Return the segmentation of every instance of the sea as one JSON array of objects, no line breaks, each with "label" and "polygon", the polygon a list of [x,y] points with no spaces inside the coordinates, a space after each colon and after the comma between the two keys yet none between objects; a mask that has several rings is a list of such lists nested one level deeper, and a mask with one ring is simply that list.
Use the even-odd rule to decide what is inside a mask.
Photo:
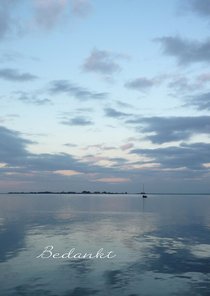
[{"label": "sea", "polygon": [[88,295],[113,296],[210,296],[210,195],[150,195],[145,199],[136,194],[92,194],[0,194],[0,296],[84,296]]}]

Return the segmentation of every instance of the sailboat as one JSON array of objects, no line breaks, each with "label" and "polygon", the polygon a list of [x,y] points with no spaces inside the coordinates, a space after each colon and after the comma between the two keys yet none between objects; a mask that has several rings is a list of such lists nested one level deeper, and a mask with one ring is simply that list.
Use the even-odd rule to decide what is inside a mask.
[{"label": "sailboat", "polygon": [[142,196],[142,198],[147,198],[147,196],[144,190],[144,183],[143,186],[143,191],[141,192]]}]

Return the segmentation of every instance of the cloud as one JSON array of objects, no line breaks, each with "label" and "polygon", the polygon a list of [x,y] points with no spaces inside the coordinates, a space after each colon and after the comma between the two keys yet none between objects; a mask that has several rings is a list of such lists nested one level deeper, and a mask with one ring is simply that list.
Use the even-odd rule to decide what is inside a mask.
[{"label": "cloud", "polygon": [[57,170],[52,173],[57,174],[64,176],[72,176],[76,175],[81,174],[80,172],[72,170]]},{"label": "cloud", "polygon": [[6,37],[5,36],[10,30],[10,22],[11,22],[9,18],[10,18],[9,14],[7,10],[4,10],[4,6],[3,1],[0,8],[0,38]]},{"label": "cloud", "polygon": [[71,0],[73,14],[81,17],[87,16],[91,10],[91,4],[89,0]]},{"label": "cloud", "polygon": [[204,84],[209,82],[210,80],[210,74],[208,71],[207,73],[203,73],[201,74],[197,77],[197,81],[201,84]]},{"label": "cloud", "polygon": [[119,157],[113,157],[109,159],[110,161],[114,163],[114,165],[120,165],[125,164],[129,161],[125,158]]},{"label": "cloud", "polygon": [[68,4],[68,0],[34,0],[35,10],[35,20],[38,26],[42,27],[46,29],[50,29],[54,27],[62,17],[66,9]]},{"label": "cloud", "polygon": [[22,0],[16,0],[18,1],[12,0],[1,0],[0,3],[0,39],[2,39],[6,37],[11,34],[15,33],[18,34],[21,30],[20,22],[19,19],[14,17],[12,12],[14,12],[16,7],[21,1]]},{"label": "cloud", "polygon": [[[82,17],[87,16],[91,8],[90,0],[34,0],[30,1],[18,0],[0,0],[0,40],[1,40],[7,37],[16,36],[29,32],[36,27],[47,30],[51,30],[55,28],[59,23],[63,22],[67,22],[71,16]],[[29,16],[28,12],[30,13],[30,18]]]},{"label": "cloud", "polygon": [[37,154],[31,153],[27,146],[33,142],[23,139],[21,134],[15,131],[10,130],[4,127],[0,127],[0,166],[1,184],[5,191],[18,190],[24,191],[57,190],[75,190],[79,191],[87,189],[88,187],[101,189],[97,185],[95,179],[108,178],[117,178],[110,180],[112,184],[119,183],[121,178],[127,178],[127,173],[119,166],[106,166],[108,160],[111,165],[114,161],[120,163],[120,158],[115,160],[95,156],[95,159],[83,157],[79,158],[66,153],[35,153]]},{"label": "cloud", "polygon": [[77,145],[72,143],[65,143],[64,146],[69,147],[77,147]]},{"label": "cloud", "polygon": [[89,72],[93,72],[98,73],[104,75],[110,75],[120,71],[121,69],[120,65],[116,62],[116,60],[121,59],[125,59],[125,56],[107,51],[103,50],[93,49],[89,57],[84,61],[83,67],[84,71]]},{"label": "cloud", "polygon": [[27,152],[26,145],[28,144],[32,144],[32,141],[21,138],[19,132],[14,131],[2,126],[0,126],[0,140],[1,138],[0,145],[0,162],[8,163],[14,166],[18,165],[17,164],[21,163],[21,160],[29,155],[28,150]]},{"label": "cloud", "polygon": [[[209,17],[210,15],[210,1],[208,0],[186,0],[187,6],[189,7],[186,7],[200,16],[207,17]],[[182,2],[183,4],[183,1]]]},{"label": "cloud", "polygon": [[191,40],[183,39],[179,37],[163,37],[161,38],[157,38],[156,41],[161,43],[162,46],[165,54],[168,55],[175,57],[180,65],[184,65],[192,63],[203,62],[210,62],[210,39],[205,40],[207,41],[200,42],[195,40]]},{"label": "cloud", "polygon": [[26,55],[14,50],[8,50],[6,51],[2,51],[0,58],[0,62],[3,63],[8,63],[20,61],[24,60],[28,61],[41,61],[37,57],[29,55]]},{"label": "cloud", "polygon": [[149,79],[144,77],[140,77],[138,78],[137,78],[126,83],[125,82],[125,87],[139,91],[144,91],[152,87],[157,84],[157,81],[154,79]]},{"label": "cloud", "polygon": [[191,97],[185,105],[186,106],[193,106],[198,110],[205,110],[210,111],[210,92],[206,92],[208,93],[205,93]]},{"label": "cloud", "polygon": [[93,125],[93,122],[85,117],[80,116],[76,116],[78,117],[75,117],[71,119],[66,119],[60,122],[63,123],[61,124],[72,126],[82,126]]},{"label": "cloud", "polygon": [[191,83],[187,77],[178,77],[171,81],[168,85],[169,88],[174,90],[179,93],[188,92],[196,91],[199,88],[197,87],[201,87],[201,84],[197,82]]},{"label": "cloud", "polygon": [[120,147],[122,151],[123,149],[123,151],[130,150],[132,147],[133,149],[134,144],[132,143],[128,143],[126,144],[125,144]]},{"label": "cloud", "polygon": [[28,163],[27,168],[30,170],[52,172],[59,170],[73,170],[78,171],[83,170],[85,169],[83,165],[79,165],[81,164],[75,159],[71,155],[63,153],[57,154],[49,154],[45,153],[47,154],[40,154],[36,155],[32,154],[28,160]]},{"label": "cloud", "polygon": [[82,17],[84,17],[88,15],[91,9],[91,5],[89,0],[34,0],[35,9],[34,14],[35,21],[38,26],[45,29],[49,30],[54,28],[60,22],[64,20],[68,20],[70,17],[70,12],[71,12],[73,16]]},{"label": "cloud", "polygon": [[32,93],[28,93],[23,91],[17,91],[19,92],[15,92],[16,98],[21,101],[25,103],[34,104],[39,106],[52,104],[52,102],[47,98],[40,98],[39,94],[35,93],[37,92]]},{"label": "cloud", "polygon": [[7,81],[23,82],[32,81],[38,78],[38,77],[30,73],[20,73],[17,69],[5,68],[4,69],[0,69],[0,79],[9,80]]},{"label": "cloud", "polygon": [[[30,153],[28,149],[27,150],[27,145],[34,143],[32,141],[22,138],[21,134],[15,130],[11,130],[5,127],[0,126],[0,139],[1,137],[0,146],[0,162],[6,163],[10,167],[15,170],[15,168],[18,170],[33,170],[37,169],[46,170],[55,169],[53,170],[63,169],[67,168],[67,161],[65,165],[65,162],[68,158],[68,155],[57,155],[43,154],[37,155]],[[69,160],[71,160],[71,158],[69,155]],[[64,162],[64,157],[66,160]],[[58,164],[60,160],[60,165]]]},{"label": "cloud", "polygon": [[132,115],[127,113],[121,112],[113,108],[106,108],[104,109],[105,115],[108,117],[117,118],[130,117],[128,116]]},{"label": "cloud", "polygon": [[13,91],[9,97],[8,95],[8,99],[15,101],[18,100],[22,102],[27,104],[31,104],[39,106],[47,105],[51,105],[53,104],[51,100],[44,96],[43,96],[42,92],[44,91],[36,90],[32,90],[31,92],[21,91]]},{"label": "cloud", "polygon": [[[167,179],[167,184],[163,183],[164,189],[169,188],[173,183],[186,182],[182,179],[186,177],[190,184],[199,185],[198,182],[193,183],[192,181],[202,177],[206,190],[208,190],[209,154],[210,144],[204,143],[185,144],[181,143],[179,147],[170,147],[151,149],[136,149],[129,152],[133,154],[141,156],[145,156],[151,159],[142,164],[149,164],[145,169],[142,165],[141,169],[135,167],[129,166],[128,160],[119,157],[113,158],[109,158],[98,155],[94,155],[88,159],[83,158],[78,158],[66,153],[35,153],[31,153],[28,148],[33,142],[23,138],[19,132],[0,126],[0,165],[1,185],[5,191],[18,190],[28,191],[35,190],[85,190],[90,187],[101,191],[100,183],[107,183],[107,187],[102,187],[106,190],[128,190],[128,181],[130,184],[130,190],[133,191],[139,189],[139,179],[146,179],[151,183],[151,179],[158,184]],[[120,184],[120,187],[114,187],[114,184]]]},{"label": "cloud", "polygon": [[15,62],[24,58],[25,58],[21,53],[14,51],[7,51],[9,52],[5,52],[1,53],[0,62],[3,63],[11,62]]},{"label": "cloud", "polygon": [[172,75],[168,77],[169,80],[168,87],[173,90],[179,95],[179,94],[183,94],[183,92],[189,92],[187,93],[197,92],[200,88],[200,90],[205,88],[207,87],[210,80],[210,73],[206,72],[207,73],[202,73],[193,77],[178,75]]},{"label": "cloud", "polygon": [[202,134],[209,134],[210,126],[210,116],[203,116],[185,117],[181,117],[178,116],[174,117],[149,117],[137,118],[132,120],[128,120],[127,123],[135,124],[137,130],[142,133],[143,132],[147,134],[146,137],[154,143],[159,144],[176,141],[189,140],[193,135]]},{"label": "cloud", "polygon": [[175,146],[162,148],[150,149],[135,149],[130,152],[141,156],[145,156],[151,158],[153,162],[158,163],[162,168],[173,169],[178,168],[183,169],[187,168],[192,170],[196,169],[197,170],[208,170],[204,164],[209,162],[209,158],[210,144],[208,143],[196,143],[192,144],[181,144],[179,147]]},{"label": "cloud", "polygon": [[91,163],[82,161],[76,158],[71,155],[64,153],[51,154],[47,153],[34,154],[29,151],[27,147],[30,144],[35,144],[32,141],[22,138],[22,136],[19,132],[0,126],[0,163],[6,164],[6,167],[1,168],[0,173],[4,172],[15,173],[34,174],[43,172],[50,176],[50,173],[54,173],[56,171],[74,171],[84,173],[101,172],[110,172],[110,168],[105,168]]},{"label": "cloud", "polygon": [[55,95],[60,94],[64,94],[72,96],[80,100],[93,100],[91,99],[98,100],[104,99],[106,98],[108,94],[104,92],[93,92],[87,89],[80,86],[74,84],[66,80],[56,80],[51,82],[51,86],[49,90],[51,94]]},{"label": "cloud", "polygon": [[125,109],[131,108],[132,109],[135,107],[132,105],[119,100],[116,100],[115,103],[118,107],[123,108],[127,108]]},{"label": "cloud", "polygon": [[102,152],[111,150],[115,150],[117,148],[113,146],[107,146],[103,143],[101,144],[97,144],[84,146],[86,147],[82,148],[86,151],[90,149],[92,152],[93,148],[95,150],[103,151]]},{"label": "cloud", "polygon": [[15,119],[19,117],[21,117],[17,114],[7,114],[5,115],[0,117],[0,123],[8,122],[8,121],[12,123],[14,120]]}]

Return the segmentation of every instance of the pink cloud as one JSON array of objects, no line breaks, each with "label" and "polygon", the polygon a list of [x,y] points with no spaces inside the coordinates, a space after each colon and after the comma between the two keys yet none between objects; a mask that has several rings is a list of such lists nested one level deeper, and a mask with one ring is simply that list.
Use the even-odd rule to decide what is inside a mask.
[{"label": "pink cloud", "polygon": [[35,19],[38,25],[45,28],[46,29],[50,29],[54,27],[61,18],[63,16],[64,12],[66,9],[68,4],[68,0],[34,0],[35,2]]},{"label": "pink cloud", "polygon": [[81,174],[80,172],[72,170],[57,170],[52,173],[57,174],[64,176],[71,176]]},{"label": "pink cloud", "polygon": [[128,150],[134,146],[132,143],[128,143],[126,144],[125,144],[120,147],[123,151]]}]

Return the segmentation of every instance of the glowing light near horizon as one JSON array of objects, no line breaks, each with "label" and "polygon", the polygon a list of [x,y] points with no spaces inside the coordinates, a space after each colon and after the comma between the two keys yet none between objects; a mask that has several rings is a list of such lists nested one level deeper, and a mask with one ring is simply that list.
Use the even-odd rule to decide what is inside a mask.
[{"label": "glowing light near horizon", "polygon": [[160,168],[161,164],[160,166],[160,163],[146,163],[144,164],[137,164],[131,165],[127,168],[130,169],[138,169],[140,170],[143,169],[141,170],[146,169],[155,169]]},{"label": "glowing light near horizon", "polygon": [[8,165],[6,163],[0,163],[0,168],[4,168]]},{"label": "glowing light near horizon", "polygon": [[9,176],[14,176],[12,175],[17,176],[22,176],[31,177],[35,176],[35,173],[30,172],[30,173],[15,172],[7,172],[3,174]]},{"label": "glowing light near horizon", "polygon": [[202,165],[206,168],[210,168],[210,163],[205,163]]},{"label": "glowing light near horizon", "polygon": [[56,170],[58,171],[53,171],[54,174],[57,174],[65,176],[70,176],[82,174],[82,173],[77,171],[71,170]]}]

